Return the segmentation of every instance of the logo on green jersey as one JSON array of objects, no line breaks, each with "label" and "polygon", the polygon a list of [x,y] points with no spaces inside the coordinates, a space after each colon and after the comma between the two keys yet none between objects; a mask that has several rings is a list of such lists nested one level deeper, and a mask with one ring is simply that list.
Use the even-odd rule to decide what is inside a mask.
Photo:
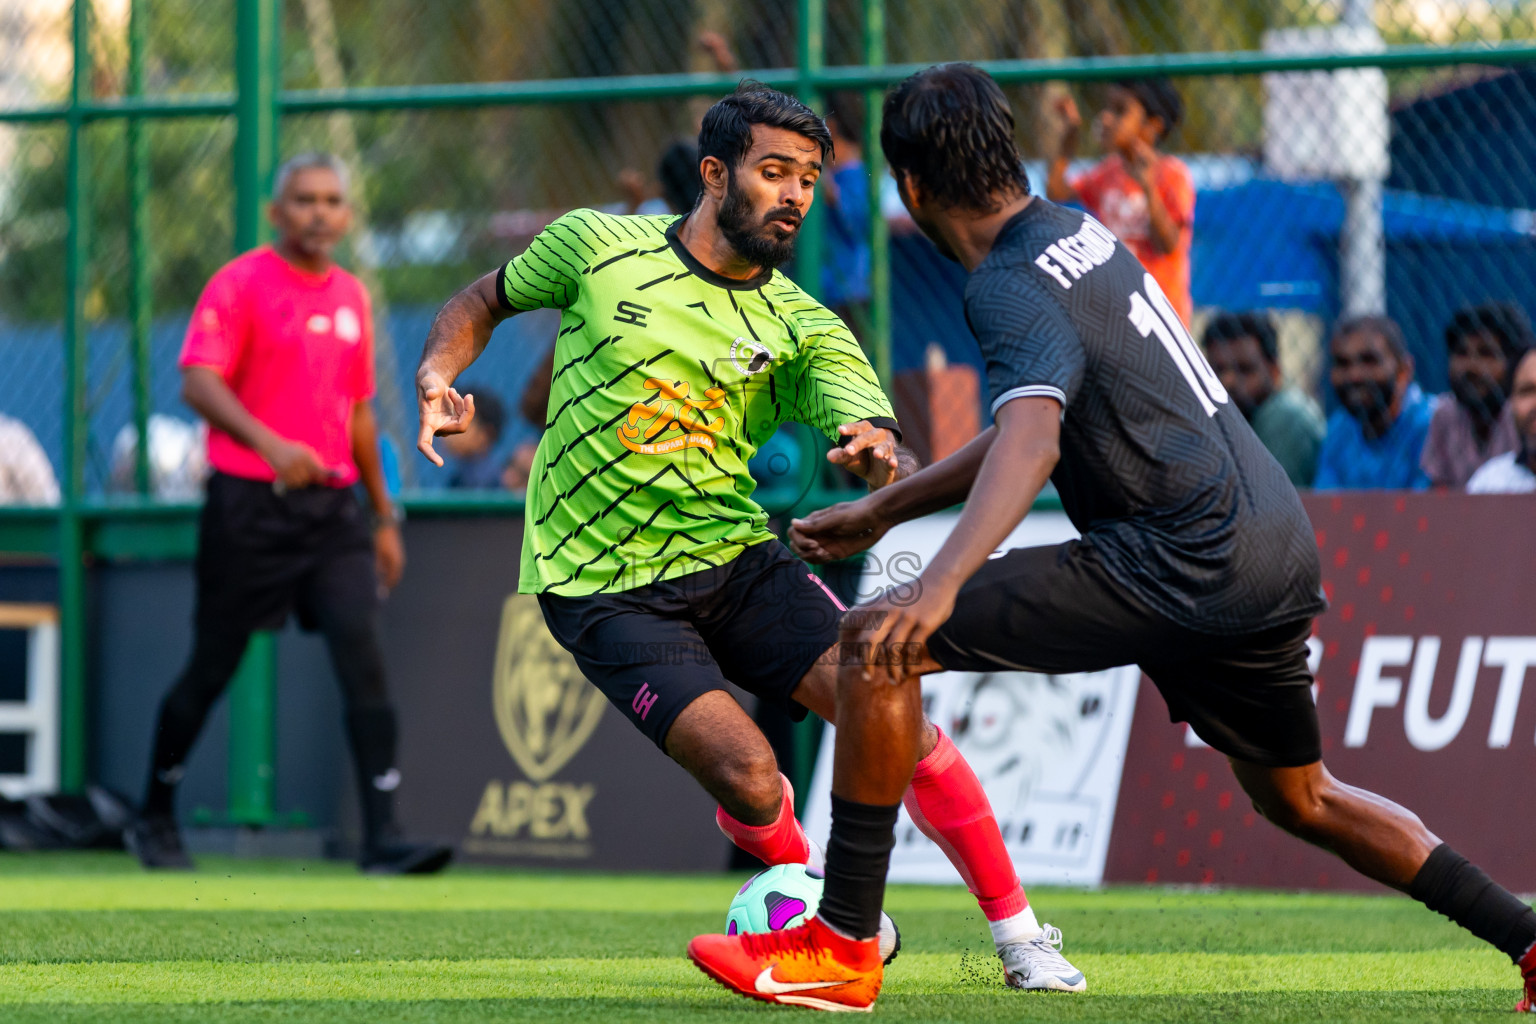
[{"label": "logo on green jersey", "polygon": [[773,353],[759,342],[754,342],[738,336],[733,341],[730,352],[730,361],[739,372],[750,377],[768,368],[772,364]]},{"label": "logo on green jersey", "polygon": [[[710,420],[705,410],[722,408],[726,403],[726,392],[720,387],[705,388],[703,400],[689,398],[691,386],[687,381],[668,382],[657,378],[648,378],[643,382],[646,390],[656,392],[649,400],[632,404],[625,421],[617,427],[618,440],[627,448],[641,454],[669,454],[688,448],[704,448],[712,450],[717,446],[713,436],[723,428],[726,420],[722,417]],[[682,431],[680,435],[664,437],[673,428]]]}]

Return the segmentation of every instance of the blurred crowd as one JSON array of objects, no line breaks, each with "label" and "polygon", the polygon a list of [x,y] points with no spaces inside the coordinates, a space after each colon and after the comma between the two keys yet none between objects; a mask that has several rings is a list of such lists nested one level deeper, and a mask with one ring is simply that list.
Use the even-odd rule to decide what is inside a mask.
[{"label": "blurred crowd", "polygon": [[[1071,175],[1085,119],[1065,93],[1050,100],[1046,196],[1085,208],[1117,235],[1142,262],[1187,326],[1201,322],[1200,341],[1227,393],[1299,489],[1442,489],[1484,493],[1536,491],[1536,339],[1525,311],[1516,302],[1490,302],[1464,307],[1445,326],[1449,391],[1432,397],[1416,383],[1415,365],[1398,324],[1385,315],[1343,317],[1327,336],[1323,380],[1286,380],[1275,316],[1270,311],[1195,311],[1190,289],[1190,254],[1195,228],[1195,191],[1188,166],[1159,147],[1184,117],[1183,99],[1167,79],[1146,79],[1110,85],[1091,127],[1104,157],[1081,173]],[[868,337],[871,254],[866,227],[873,203],[900,233],[903,219],[871,179],[864,160],[865,110],[859,93],[831,93],[825,100],[836,156],[817,187],[826,227],[819,294],[862,340]],[[554,337],[544,360],[531,374],[510,420],[503,396],[469,382],[460,387],[476,396],[477,416],[470,432],[443,440],[449,464],[433,484],[461,490],[523,492],[543,424]],[[945,367],[942,353],[930,345],[927,366],[898,374],[893,387],[898,413],[925,459],[942,457],[980,430],[980,392],[971,367]],[[620,200],[602,207],[606,212],[675,215],[690,211],[700,191],[697,145],[690,137],[664,144],[652,174],[625,166],[614,178]],[[149,421],[150,490],[159,499],[195,499],[205,474],[200,429],[189,422],[158,414]],[[47,455],[24,423],[0,414],[0,504],[58,503],[60,488]],[[138,436],[130,425],[113,440],[110,487],[123,493],[135,490]],[[799,445],[779,438],[752,465],[765,486],[798,474]],[[697,41],[717,71],[739,71],[736,57],[718,33],[703,33]],[[1325,379],[1334,399],[1329,417],[1316,399]],[[397,464],[396,453],[386,452],[386,467]]]}]

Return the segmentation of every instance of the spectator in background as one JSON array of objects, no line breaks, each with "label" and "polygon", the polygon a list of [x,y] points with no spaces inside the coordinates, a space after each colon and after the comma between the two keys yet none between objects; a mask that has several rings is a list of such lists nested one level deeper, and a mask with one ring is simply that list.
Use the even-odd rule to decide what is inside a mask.
[{"label": "spectator in background", "polygon": [[1329,419],[1314,485],[1315,489],[1426,489],[1430,483],[1419,464],[1434,405],[1414,381],[1414,364],[1397,323],[1386,316],[1368,315],[1346,319],[1337,326],[1330,344],[1330,380],[1341,406]]},{"label": "spectator in background", "polygon": [[476,414],[469,429],[462,433],[445,438],[443,446],[453,460],[449,468],[448,487],[456,489],[501,489],[502,466],[497,457],[497,448],[502,436],[505,420],[504,407],[499,398],[489,390],[465,385],[476,397]]},{"label": "spectator in background", "polygon": [[1219,313],[1206,327],[1201,340],[1210,364],[1236,406],[1297,488],[1310,487],[1316,472],[1318,453],[1327,429],[1325,420],[1314,399],[1298,390],[1283,386],[1276,329],[1269,315],[1263,312]]},{"label": "spectator in background", "polygon": [[690,212],[695,206],[703,188],[697,144],[693,140],[677,139],[663,152],[658,165],[658,178],[661,188],[661,199],[666,207],[666,212],[679,215]]},{"label": "spectator in background", "polygon": [[1196,195],[1189,170],[1182,161],[1156,148],[1183,119],[1183,103],[1180,94],[1166,77],[1119,82],[1111,87],[1096,124],[1101,144],[1110,154],[1089,172],[1069,181],[1066,173],[1077,151],[1082,118],[1071,96],[1060,96],[1054,107],[1061,126],[1055,154],[1048,169],[1047,197],[1054,202],[1078,201],[1122,241],[1152,275],[1187,326],[1191,321],[1190,263]]},{"label": "spectator in background", "polygon": [[818,191],[826,213],[826,256],[822,270],[822,299],[862,340],[867,334],[871,251],[867,234],[871,198],[870,183],[862,153],[863,111],[860,99],[856,94],[836,93],[829,96],[826,122],[834,142],[834,159],[829,173],[824,173],[818,182]]},{"label": "spectator in background", "polygon": [[60,488],[49,459],[29,427],[19,420],[0,414],[0,505],[57,505],[61,499]]},{"label": "spectator in background", "polygon": [[1512,371],[1519,355],[1533,344],[1531,324],[1522,309],[1513,304],[1497,303],[1460,309],[1445,328],[1450,392],[1440,396],[1432,418],[1421,464],[1433,488],[1462,489],[1475,471],[1489,459],[1517,449],[1521,443],[1507,399]]},{"label": "spectator in background", "polygon": [[1525,350],[1512,365],[1510,375],[1512,380],[1509,403],[1518,439],[1517,448],[1492,458],[1472,474],[1467,486],[1468,492],[1476,494],[1536,492],[1536,346]]},{"label": "spectator in background", "polygon": [[[214,469],[199,523],[193,647],[185,668],[159,706],[145,804],[124,838],[146,868],[190,869],[175,816],[175,794],[208,714],[233,677],[254,630],[280,628],[294,611],[302,627],[323,633],[346,701],[346,724],[356,771],[364,833],[359,867],[377,873],[429,872],[441,868],[453,854],[449,847],[402,842],[395,823],[397,719],[386,688],[377,614],[382,591],[400,581],[405,552],[382,470],[374,411],[373,332],[368,295],[358,280],[333,263],[332,253],[351,225],[345,166],[323,153],[290,158],[277,172],[268,214],[279,238],[226,264],[209,280],[193,312],[180,360],[184,400],[209,423],[208,458]],[[365,512],[353,490],[361,482],[371,507]]]}]

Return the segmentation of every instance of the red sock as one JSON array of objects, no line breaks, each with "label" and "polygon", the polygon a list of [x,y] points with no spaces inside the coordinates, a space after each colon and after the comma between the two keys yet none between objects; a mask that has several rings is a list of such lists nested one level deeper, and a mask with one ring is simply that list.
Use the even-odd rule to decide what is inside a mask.
[{"label": "red sock", "polygon": [[987,920],[996,922],[1023,912],[1029,904],[1005,847],[991,805],[977,777],[947,735],[940,731],[937,745],[917,766],[903,802],[917,827],[943,850],[976,898]]},{"label": "red sock", "polygon": [[781,773],[783,797],[778,818],[772,824],[764,826],[748,826],[738,821],[726,812],[723,807],[717,808],[717,826],[735,845],[771,866],[782,864],[805,864],[810,858],[810,842],[794,814],[792,785]]}]

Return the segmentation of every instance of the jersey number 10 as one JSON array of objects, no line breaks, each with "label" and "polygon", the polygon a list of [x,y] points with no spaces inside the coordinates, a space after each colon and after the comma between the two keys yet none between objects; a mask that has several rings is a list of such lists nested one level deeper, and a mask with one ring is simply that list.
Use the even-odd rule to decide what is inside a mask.
[{"label": "jersey number 10", "polygon": [[1198,348],[1152,275],[1148,272],[1144,277],[1145,298],[1140,292],[1133,292],[1130,297],[1129,319],[1143,338],[1154,334],[1170,355],[1209,416],[1214,416],[1218,405],[1229,402],[1229,396],[1202,353]]}]

